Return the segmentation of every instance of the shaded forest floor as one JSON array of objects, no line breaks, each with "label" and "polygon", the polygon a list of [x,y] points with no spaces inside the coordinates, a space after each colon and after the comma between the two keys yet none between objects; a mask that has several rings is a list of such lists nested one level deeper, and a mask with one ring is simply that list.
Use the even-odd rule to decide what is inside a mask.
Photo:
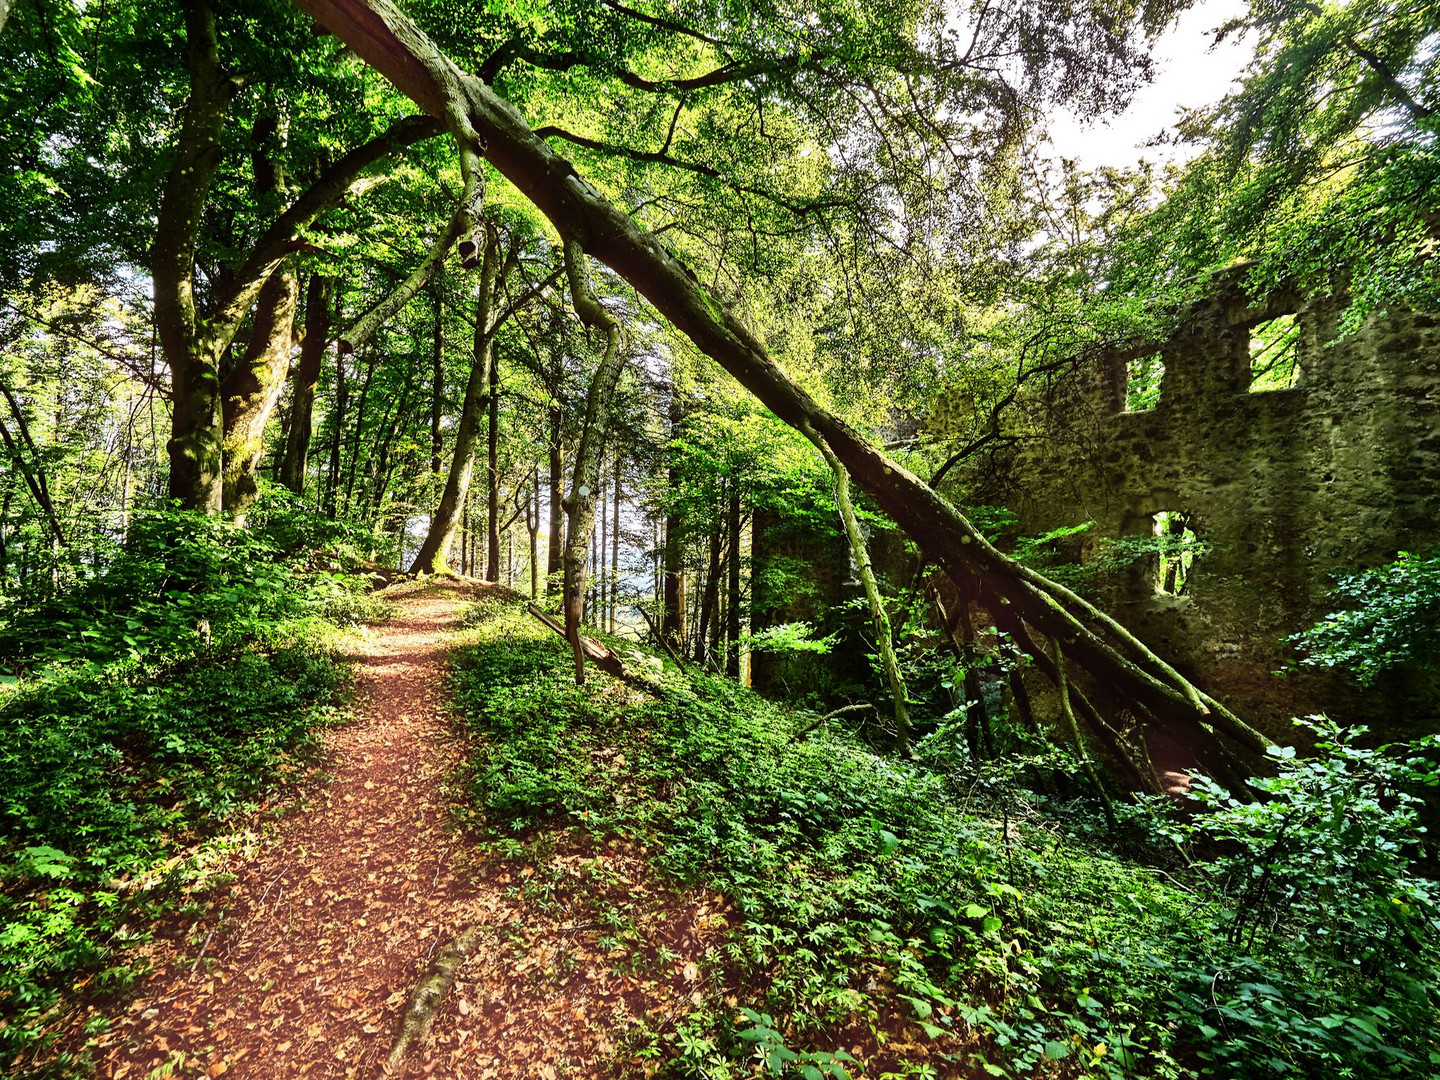
[{"label": "shaded forest floor", "polygon": [[[486,590],[482,585],[437,584],[395,589],[396,614],[357,646],[353,721],[327,730],[321,771],[289,814],[267,827],[259,842],[237,847],[208,895],[208,909],[198,921],[176,919],[147,947],[153,970],[120,999],[95,1003],[68,1019],[70,1050],[86,1042],[98,1076],[114,1080],[154,1076],[365,1077],[381,1076],[408,996],[438,950],[468,928],[479,926],[478,944],[440,1010],[430,1040],[411,1051],[411,1074],[458,1077],[560,1077],[626,1071],[624,1048],[613,1041],[631,1019],[685,1010],[687,982],[718,901],[679,895],[655,881],[640,852],[619,844],[599,848],[584,840],[549,842],[544,864],[509,861],[456,827],[464,796],[454,785],[467,745],[444,711],[445,631],[466,599]],[[578,918],[597,897],[666,949],[661,972],[641,959],[618,968],[595,944],[605,927]]]},{"label": "shaded forest floor", "polygon": [[[900,761],[833,716],[828,722],[695,668],[658,667],[661,685],[646,693],[599,674],[576,686],[565,643],[525,612],[520,596],[491,585],[432,583],[385,590],[396,614],[357,639],[349,720],[329,726],[314,712],[322,752],[285,757],[275,778],[301,777],[281,804],[261,806],[241,828],[161,857],[194,866],[152,904],[130,903],[112,935],[147,973],[110,998],[97,995],[105,973],[82,975],[95,997],[39,1021],[47,1031],[23,1066],[57,1064],[47,1075],[106,1078],[443,1076],[460,1078],[803,1077],[807,1080],[1003,1077],[1369,1075],[1430,1076],[1440,1057],[1432,1032],[1433,950],[1424,939],[1388,938],[1383,988],[1288,933],[1240,943],[1219,870],[1157,861],[1144,806],[1108,835],[1094,805],[1021,787],[1011,774],[969,760],[961,712],[918,740],[918,761]],[[456,938],[474,942],[429,1031],[398,1071],[386,1068],[411,993]],[[1431,912],[1429,882],[1394,879],[1353,891],[1353,911],[1368,903]],[[1075,773],[1073,758],[1032,753],[1022,764],[1052,791]],[[1353,752],[1338,768],[1401,771]],[[1351,866],[1350,833],[1333,833],[1339,865]],[[612,647],[649,666],[660,661],[613,638]],[[1305,847],[1295,880],[1311,880],[1314,846]],[[1257,832],[1250,850],[1274,852],[1275,836]],[[236,785],[232,770],[201,791]],[[1302,908],[1292,926],[1315,932]],[[228,742],[224,766],[246,749]],[[205,705],[225,697],[205,683]]]}]

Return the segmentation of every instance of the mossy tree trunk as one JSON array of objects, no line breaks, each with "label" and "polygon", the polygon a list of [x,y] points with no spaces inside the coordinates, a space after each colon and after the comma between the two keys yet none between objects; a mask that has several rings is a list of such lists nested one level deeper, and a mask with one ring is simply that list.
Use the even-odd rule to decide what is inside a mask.
[{"label": "mossy tree trunk", "polygon": [[868,547],[850,496],[849,476],[843,465],[825,442],[812,434],[812,438],[830,466],[835,480],[835,495],[858,574],[866,595],[884,675],[891,691],[896,729],[896,747],[902,753],[909,753],[910,724],[906,686],[901,673],[893,644],[892,629],[868,552]]},{"label": "mossy tree trunk", "polygon": [[[586,566],[590,534],[594,526],[600,470],[609,429],[613,398],[624,362],[620,354],[620,325],[618,319],[601,303],[590,284],[583,249],[577,240],[566,237],[564,248],[565,262],[574,308],[583,325],[604,335],[605,347],[587,392],[585,412],[573,467],[570,491],[564,505],[567,517],[563,564],[563,587],[562,600],[566,637],[571,643],[577,684],[584,682],[586,653],[580,635],[586,592]],[[603,565],[597,557],[597,567]]]},{"label": "mossy tree trunk", "polygon": [[240,521],[258,494],[255,475],[263,451],[265,427],[285,384],[296,339],[295,318],[298,295],[298,273],[289,260],[267,280],[260,293],[254,313],[249,341],[240,360],[222,387],[223,433],[222,505]]},{"label": "mossy tree trunk", "polygon": [[306,291],[305,326],[299,359],[292,376],[292,393],[291,416],[280,473],[280,483],[297,494],[303,494],[313,432],[314,404],[331,325],[331,308],[335,292],[335,278],[316,273],[311,275]]},{"label": "mossy tree trunk", "polygon": [[497,325],[499,283],[508,260],[502,255],[499,232],[488,226],[481,261],[481,272],[476,303],[476,325],[472,353],[472,361],[454,441],[449,472],[426,537],[412,566],[412,572],[426,574],[449,573],[448,555],[451,542],[460,524],[472,481],[475,449],[487,400],[491,366],[494,362],[494,335]]}]

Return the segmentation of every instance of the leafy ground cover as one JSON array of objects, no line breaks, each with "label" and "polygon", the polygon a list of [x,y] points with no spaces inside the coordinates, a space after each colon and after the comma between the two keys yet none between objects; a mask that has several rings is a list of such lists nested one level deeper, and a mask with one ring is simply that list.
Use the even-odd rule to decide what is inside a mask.
[{"label": "leafy ground cover", "polygon": [[[765,1072],[773,1076],[1097,1075],[1111,1077],[1432,1076],[1440,1057],[1433,1022],[1437,965],[1437,889],[1424,875],[1417,791],[1437,781],[1433,744],[1363,751],[1338,726],[1319,724],[1316,757],[1281,756],[1258,804],[1206,785],[1212,814],[1170,818],[1158,805],[1131,808],[1125,839],[1099,838],[1099,811],[1081,802],[1054,803],[1003,774],[970,765],[959,730],[943,726],[921,741],[916,762],[880,755],[840,727],[773,704],[718,678],[666,669],[667,690],[658,700],[625,691],[601,676],[575,687],[563,643],[516,608],[492,601],[471,613],[471,639],[458,655],[454,696],[477,739],[470,783],[493,843],[520,861],[563,830],[641,843],[665,875],[728,895],[740,917],[705,960],[717,989],[676,1022],[654,1026],[640,1038],[666,1075],[719,1078]],[[866,1028],[872,1060],[855,1062],[850,1034]],[[932,1043],[920,1051],[887,1052],[920,1031]],[[1031,775],[1074,765],[1054,758],[1029,762]]]},{"label": "leafy ground cover", "polygon": [[377,613],[365,597],[362,579],[281,555],[318,536],[299,537],[305,522],[281,507],[272,507],[250,532],[190,515],[159,513],[136,522],[125,545],[105,553],[103,565],[62,593],[12,605],[0,625],[0,655],[11,673],[0,711],[0,1025],[0,1061],[33,1043],[67,990],[120,988],[136,975],[133,950],[163,914],[193,901],[178,885],[194,877],[225,823],[255,808],[299,769],[315,728],[337,714],[345,667],[334,655],[340,627]]}]

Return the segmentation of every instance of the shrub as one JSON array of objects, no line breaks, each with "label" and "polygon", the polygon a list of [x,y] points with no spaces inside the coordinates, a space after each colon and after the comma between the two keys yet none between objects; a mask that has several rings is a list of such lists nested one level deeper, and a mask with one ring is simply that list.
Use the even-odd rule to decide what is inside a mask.
[{"label": "shrub", "polygon": [[[478,643],[460,654],[456,698],[479,736],[471,772],[475,796],[497,838],[548,823],[644,840],[671,876],[727,893],[743,914],[721,962],[755,987],[744,1032],[733,1029],[734,1009],[703,1003],[671,1033],[651,1033],[676,1075],[743,1076],[754,1053],[793,1071],[820,1059],[785,1056],[827,1051],[825,1028],[897,1008],[929,1034],[977,1029],[990,1037],[985,1062],[952,1062],[997,1076],[1044,1075],[1131,1077],[1431,1076],[1434,1072],[1435,886],[1421,875],[1414,786],[1434,783],[1427,747],[1366,751],[1329,725],[1316,758],[1284,757],[1276,778],[1255,781],[1267,801],[1256,805],[1204,787],[1214,812],[1187,828],[1165,820],[1163,805],[1132,808],[1125,815],[1135,829],[1162,824],[1145,861],[1121,857],[1097,839],[1095,805],[1049,800],[1018,786],[1025,764],[975,764],[946,724],[921,743],[918,763],[877,754],[836,722],[822,725],[716,677],[670,675],[661,700],[636,699],[602,678],[575,687],[562,642],[514,611],[493,606],[472,624]],[[1182,840],[1197,862],[1180,861],[1173,842]]]},{"label": "shrub", "polygon": [[301,573],[281,559],[271,538],[193,515],[165,512],[141,516],[102,572],[57,596],[12,609],[0,627],[0,655],[17,675],[0,708],[0,954],[0,1055],[7,1056],[37,1037],[37,1021],[82,974],[98,972],[95,986],[121,984],[134,974],[125,950],[161,910],[179,901],[174,889],[154,887],[184,874],[191,847],[281,784],[313,740],[312,729],[332,714],[344,669],[331,655],[338,612],[352,618],[365,583],[327,570]]}]

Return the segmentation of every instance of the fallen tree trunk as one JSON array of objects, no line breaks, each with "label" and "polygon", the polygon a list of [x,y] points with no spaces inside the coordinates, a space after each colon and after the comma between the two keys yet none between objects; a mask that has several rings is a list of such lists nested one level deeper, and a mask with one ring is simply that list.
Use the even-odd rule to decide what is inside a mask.
[{"label": "fallen tree trunk", "polygon": [[952,577],[974,577],[1051,640],[1059,642],[1064,655],[1121,698],[1133,700],[1157,716],[1229,738],[1248,750],[1261,753],[1270,742],[1223,705],[1206,695],[1107,614],[1069,590],[1002,554],[945,498],[838,417],[824,409],[779,366],[741,321],[712,299],[690,271],[656,238],[577,175],[574,166],[533,131],[519,112],[485,83],[457,67],[391,0],[293,0],[428,113],[444,122],[464,153],[481,148],[488,160],[556,226],[558,232],[613,269],[782,420],[829,445],[857,484]]},{"label": "fallen tree trunk", "polygon": [[401,1018],[395,1041],[384,1067],[384,1076],[402,1074],[406,1059],[412,1047],[423,1043],[428,1036],[441,1003],[453,984],[460,969],[473,953],[479,934],[479,927],[472,927],[441,949],[429,969],[412,990]]},{"label": "fallen tree trunk", "polygon": [[572,637],[567,631],[566,626],[549,613],[532,603],[528,603],[525,610],[581,652],[589,662],[619,680],[646,693],[657,694],[661,689],[659,682],[651,680],[625,665],[619,656],[599,641],[577,633]]}]

